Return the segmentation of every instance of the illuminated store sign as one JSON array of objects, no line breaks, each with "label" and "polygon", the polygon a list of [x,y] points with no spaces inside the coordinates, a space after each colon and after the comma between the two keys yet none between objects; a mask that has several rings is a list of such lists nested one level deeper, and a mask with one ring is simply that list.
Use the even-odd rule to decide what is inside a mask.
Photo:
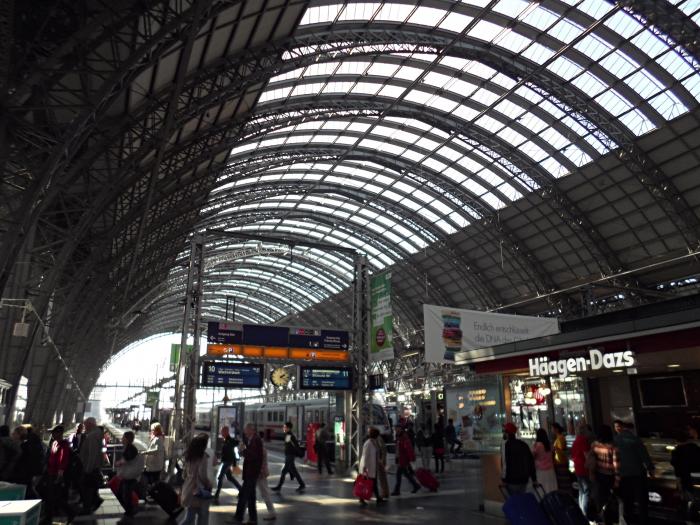
[{"label": "illuminated store sign", "polygon": [[583,373],[605,369],[617,369],[633,367],[635,363],[634,351],[613,352],[604,354],[599,350],[593,349],[589,351],[588,357],[575,357],[558,360],[550,360],[546,357],[529,358],[529,370],[531,376],[541,376],[539,377],[559,375],[562,380],[570,374]]}]

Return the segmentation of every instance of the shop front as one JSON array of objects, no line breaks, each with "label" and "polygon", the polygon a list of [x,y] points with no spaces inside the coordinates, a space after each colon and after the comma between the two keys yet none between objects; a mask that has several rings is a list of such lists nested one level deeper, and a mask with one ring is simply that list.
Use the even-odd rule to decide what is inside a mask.
[{"label": "shop front", "polygon": [[580,423],[589,424],[594,431],[604,424],[611,426],[617,419],[633,424],[636,432],[644,441],[656,465],[656,478],[650,482],[650,505],[657,513],[666,516],[676,515],[680,504],[670,457],[678,436],[690,426],[700,427],[700,331],[694,330],[607,342],[594,346],[561,348],[553,351],[543,350],[502,359],[478,362],[472,365],[477,377],[502,384],[503,418],[518,425],[520,437],[529,443],[533,443],[537,429],[543,428],[550,432],[552,423],[557,422],[565,428],[570,447]]}]

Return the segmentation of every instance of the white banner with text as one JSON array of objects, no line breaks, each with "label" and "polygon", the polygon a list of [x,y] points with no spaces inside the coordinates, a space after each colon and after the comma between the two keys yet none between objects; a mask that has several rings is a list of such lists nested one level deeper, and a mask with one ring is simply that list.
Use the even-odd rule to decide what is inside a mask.
[{"label": "white banner with text", "polygon": [[459,352],[480,349],[559,333],[558,319],[553,318],[500,314],[424,304],[423,308],[424,318],[425,362],[436,363],[450,363],[455,361],[455,354]]}]

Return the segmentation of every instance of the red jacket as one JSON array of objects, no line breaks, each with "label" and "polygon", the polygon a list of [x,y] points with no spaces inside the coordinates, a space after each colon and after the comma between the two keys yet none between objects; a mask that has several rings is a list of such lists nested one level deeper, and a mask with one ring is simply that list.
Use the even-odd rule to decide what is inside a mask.
[{"label": "red jacket", "polygon": [[409,466],[411,462],[415,461],[415,452],[412,445],[411,441],[407,434],[404,433],[399,439],[398,446],[398,462],[401,467],[405,467]]},{"label": "red jacket", "polygon": [[59,471],[65,472],[69,465],[71,450],[70,443],[66,440],[63,439],[58,441],[53,442],[48,459],[47,466],[47,473],[54,476],[58,474]]},{"label": "red jacket", "polygon": [[588,476],[588,472],[585,466],[585,460],[586,454],[590,449],[590,445],[588,439],[582,435],[578,435],[575,439],[571,449],[571,458],[574,464],[574,471],[577,476]]}]

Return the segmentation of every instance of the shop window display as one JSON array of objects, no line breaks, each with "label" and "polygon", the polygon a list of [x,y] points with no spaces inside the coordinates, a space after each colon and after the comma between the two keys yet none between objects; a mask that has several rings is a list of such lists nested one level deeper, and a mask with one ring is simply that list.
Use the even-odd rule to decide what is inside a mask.
[{"label": "shop window display", "polygon": [[453,418],[458,435],[463,444],[463,450],[477,452],[498,451],[502,441],[502,426],[505,421],[502,398],[502,388],[500,378],[495,376],[485,376],[472,379],[468,383],[447,389],[446,393],[447,409],[447,418]]},{"label": "shop window display", "polygon": [[514,376],[509,378],[508,384],[510,395],[510,405],[512,421],[519,427],[521,439],[534,441],[537,430],[542,427],[549,432],[552,421],[548,403],[553,407],[554,421],[559,423],[565,428],[567,435],[567,441],[573,441],[576,427],[581,421],[585,420],[585,402],[584,379],[579,377],[569,376],[563,379],[553,378],[548,381],[542,378],[521,376]]}]

